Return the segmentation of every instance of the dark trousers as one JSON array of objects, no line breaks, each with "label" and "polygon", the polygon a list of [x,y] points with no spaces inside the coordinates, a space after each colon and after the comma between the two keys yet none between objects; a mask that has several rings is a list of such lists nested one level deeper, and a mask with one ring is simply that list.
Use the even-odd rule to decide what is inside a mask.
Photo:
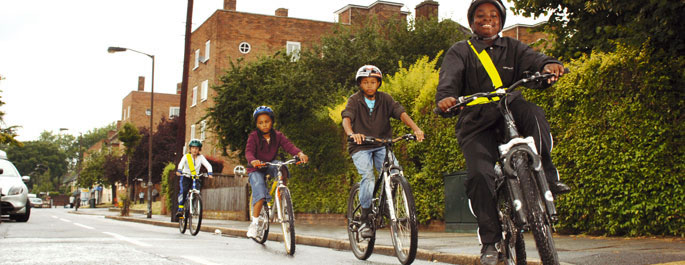
[{"label": "dark trousers", "polygon": [[[178,202],[179,208],[184,205],[185,201],[186,197],[187,199],[188,192],[192,187],[192,179],[190,178],[181,176],[179,182],[179,186],[180,188],[178,198]],[[200,190],[201,188],[201,182],[198,178],[196,181],[196,189]]]},{"label": "dark trousers", "polygon": [[[461,148],[465,158],[468,172],[465,183],[466,191],[470,200],[471,208],[478,222],[480,242],[484,244],[498,242],[501,237],[501,230],[496,209],[495,194],[495,177],[494,166],[499,157],[498,144],[497,139],[501,139],[504,128],[504,120],[501,116],[498,121],[491,127],[476,134],[472,140],[464,143]],[[520,134],[524,136],[531,136],[535,139],[535,143],[542,160],[544,171],[549,182],[558,180],[558,173],[551,159],[552,140],[549,125],[544,115],[544,110],[532,103],[522,100],[513,100],[509,106]]]}]

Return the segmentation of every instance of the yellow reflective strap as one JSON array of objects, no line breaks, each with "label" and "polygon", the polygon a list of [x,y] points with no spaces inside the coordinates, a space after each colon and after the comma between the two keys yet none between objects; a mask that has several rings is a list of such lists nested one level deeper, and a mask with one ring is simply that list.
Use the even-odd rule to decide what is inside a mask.
[{"label": "yellow reflective strap", "polygon": [[179,205],[179,208],[184,208],[184,205]]},{"label": "yellow reflective strap", "polygon": [[477,51],[470,41],[468,39],[468,43],[481,62],[489,76],[493,84],[494,88],[498,88],[503,85],[501,79],[495,66],[488,53],[484,50],[479,53]]},{"label": "yellow reflective strap", "polygon": [[189,166],[190,172],[191,170],[191,175],[197,175],[195,169],[194,162],[192,158],[191,154],[187,154],[186,156],[187,162]]}]

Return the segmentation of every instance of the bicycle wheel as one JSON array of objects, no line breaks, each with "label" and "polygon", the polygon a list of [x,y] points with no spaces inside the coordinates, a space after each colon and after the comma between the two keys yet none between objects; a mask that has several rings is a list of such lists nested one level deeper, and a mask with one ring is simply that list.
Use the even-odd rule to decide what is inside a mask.
[{"label": "bicycle wheel", "polygon": [[282,220],[283,238],[287,254],[292,255],[295,253],[296,239],[295,233],[294,218],[292,203],[289,191],[286,187],[281,187],[279,191],[280,195],[280,204],[282,216]]},{"label": "bicycle wheel", "polygon": [[186,208],[183,208],[183,214],[182,216],[178,218],[179,225],[179,229],[180,233],[184,234],[186,230],[187,226],[187,217],[186,219],[187,213],[187,198],[186,200]]},{"label": "bicycle wheel", "polygon": [[512,218],[515,214],[511,205],[510,200],[504,199],[509,197],[507,190],[502,189],[499,194],[498,205],[501,225],[504,232],[504,238],[501,240],[504,247],[505,261],[504,263],[508,265],[525,265],[526,261],[525,244],[523,240],[523,235],[520,229],[517,228]]},{"label": "bicycle wheel", "polygon": [[267,240],[269,231],[269,211],[267,203],[264,203],[261,209],[259,217],[259,221],[255,238],[251,238],[257,243],[262,244]]},{"label": "bicycle wheel", "polygon": [[199,233],[201,225],[202,219],[202,215],[203,211],[202,202],[200,194],[195,194],[191,202],[191,207],[189,211],[190,218],[189,219],[190,224],[189,227],[191,235],[195,236]]},{"label": "bicycle wheel", "polygon": [[521,155],[521,162],[515,169],[521,183],[528,210],[528,218],[533,235],[540,258],[543,264],[547,265],[552,264],[559,264],[558,257],[555,247],[552,235],[551,225],[548,218],[546,218],[545,210],[536,181],[529,166],[527,155]]},{"label": "bicycle wheel", "polygon": [[371,238],[363,238],[359,230],[362,224],[361,219],[361,207],[359,199],[359,195],[360,183],[355,183],[352,187],[348,198],[347,221],[347,227],[350,246],[356,258],[362,260],[366,260],[372,254],[375,243],[375,236]]},{"label": "bicycle wheel", "polygon": [[418,236],[418,231],[414,198],[409,184],[404,176],[398,174],[390,178],[390,186],[394,189],[390,192],[393,196],[392,201],[393,202],[396,221],[390,220],[391,236],[397,257],[401,264],[409,264],[413,262],[416,256]]}]

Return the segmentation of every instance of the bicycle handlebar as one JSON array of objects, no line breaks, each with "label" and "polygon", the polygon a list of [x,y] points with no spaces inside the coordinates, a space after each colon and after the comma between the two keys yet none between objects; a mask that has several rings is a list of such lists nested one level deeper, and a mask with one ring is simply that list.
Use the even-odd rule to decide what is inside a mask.
[{"label": "bicycle handlebar", "polygon": [[293,159],[288,160],[284,162],[278,162],[274,163],[270,162],[264,162],[261,164],[259,164],[255,167],[260,168],[271,165],[276,166],[282,166],[292,164],[300,165],[299,164],[303,163],[298,156],[294,156]]},{"label": "bicycle handlebar", "polygon": [[[411,134],[406,134],[399,137],[393,139],[391,138],[386,139],[373,137],[374,136],[365,136],[365,137],[362,141],[362,145],[365,144],[381,143],[382,144],[391,143],[395,143],[401,140],[417,140],[415,135]],[[354,139],[350,137],[348,137],[348,142],[355,144]]]},{"label": "bicycle handlebar", "polygon": [[181,176],[184,176],[192,178],[195,177],[208,177],[208,174],[206,173],[202,173],[195,175],[190,174],[186,173],[181,173]]},{"label": "bicycle handlebar", "polygon": [[[533,82],[537,82],[548,79],[556,75],[552,73],[547,73],[541,74],[540,72],[536,72],[536,73],[530,76],[517,81],[507,88],[500,88],[492,92],[481,92],[477,93],[467,96],[462,96],[457,99],[457,103],[449,108],[444,112],[438,107],[434,108],[433,112],[439,115],[444,116],[452,116],[457,114],[454,110],[462,107],[479,98],[485,98],[502,97],[511,92],[517,87],[526,84]],[[571,71],[567,68],[564,68],[564,73],[568,73]]]}]

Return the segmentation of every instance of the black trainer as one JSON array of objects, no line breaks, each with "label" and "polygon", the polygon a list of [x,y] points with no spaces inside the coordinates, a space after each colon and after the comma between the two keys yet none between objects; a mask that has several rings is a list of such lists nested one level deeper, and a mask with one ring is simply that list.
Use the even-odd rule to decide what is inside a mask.
[{"label": "black trainer", "polygon": [[482,265],[496,265],[498,262],[498,253],[494,243],[489,243],[491,244],[484,244],[481,250],[481,256],[480,261]]},{"label": "black trainer", "polygon": [[554,195],[558,195],[570,192],[571,190],[571,188],[567,185],[564,183],[560,181],[557,181],[550,184],[550,189]]}]

